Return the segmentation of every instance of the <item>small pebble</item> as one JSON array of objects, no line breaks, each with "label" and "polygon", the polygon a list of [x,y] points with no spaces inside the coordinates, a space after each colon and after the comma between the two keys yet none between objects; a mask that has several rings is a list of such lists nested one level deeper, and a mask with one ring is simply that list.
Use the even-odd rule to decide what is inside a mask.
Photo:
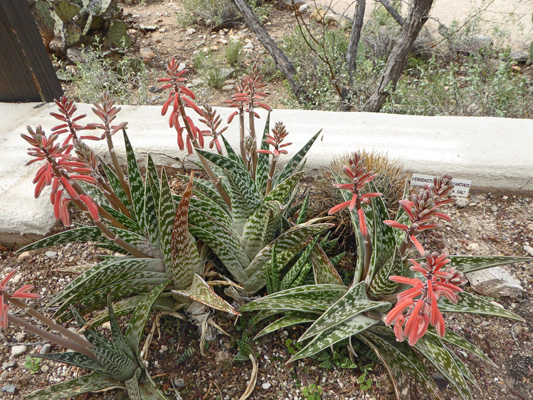
[{"label": "small pebble", "polygon": [[9,372],[7,371],[3,371],[1,375],[0,376],[0,380],[2,380],[2,381],[7,379],[9,375]]},{"label": "small pebble", "polygon": [[25,332],[19,332],[15,334],[15,339],[19,342],[23,341],[24,340],[26,336]]},{"label": "small pebble", "polygon": [[48,365],[45,365],[41,366],[40,370],[44,373],[47,373],[49,371],[49,367]]},{"label": "small pebble", "polygon": [[266,382],[262,384],[262,388],[265,390],[267,390],[271,388],[271,383],[267,382]]},{"label": "small pebble", "polygon": [[43,345],[40,351],[40,354],[46,354],[50,352],[52,346],[50,345],[52,344],[46,344],[44,345]]},{"label": "small pebble", "polygon": [[24,345],[19,345],[17,346],[13,346],[11,350],[11,354],[15,357],[24,354],[28,349],[28,347]]},{"label": "small pebble", "polygon": [[2,365],[2,369],[7,370],[5,369],[11,368],[16,366],[16,361],[7,361],[9,362],[4,362]]},{"label": "small pebble", "polygon": [[50,258],[55,257],[57,254],[57,252],[53,251],[49,251],[45,252],[45,255]]},{"label": "small pebble", "polygon": [[183,378],[178,378],[174,379],[174,385],[178,388],[183,388],[185,386],[185,382]]},{"label": "small pebble", "polygon": [[3,392],[10,394],[15,394],[17,389],[15,385],[9,384],[10,385],[6,385],[1,388],[0,391]]}]

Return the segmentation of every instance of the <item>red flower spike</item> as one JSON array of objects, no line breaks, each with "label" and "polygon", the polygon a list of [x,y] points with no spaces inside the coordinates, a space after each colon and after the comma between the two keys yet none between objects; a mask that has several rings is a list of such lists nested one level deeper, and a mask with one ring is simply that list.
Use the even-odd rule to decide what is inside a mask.
[{"label": "red flower spike", "polygon": [[15,273],[16,271],[16,269],[13,269],[0,283],[0,290],[4,290],[5,288],[6,283],[8,282]]},{"label": "red flower spike", "polygon": [[9,304],[5,304],[4,301],[4,297],[2,294],[0,302],[0,325],[3,329],[7,329],[8,323],[8,314]]}]

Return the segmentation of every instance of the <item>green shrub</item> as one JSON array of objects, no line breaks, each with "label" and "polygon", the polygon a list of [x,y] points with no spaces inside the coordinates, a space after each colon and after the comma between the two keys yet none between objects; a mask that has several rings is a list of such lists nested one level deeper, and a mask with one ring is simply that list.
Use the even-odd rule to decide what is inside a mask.
[{"label": "green shrub", "polygon": [[242,61],[242,53],[243,45],[242,41],[238,40],[239,41],[232,41],[226,46],[224,51],[226,60],[229,65],[234,66],[238,64]]}]

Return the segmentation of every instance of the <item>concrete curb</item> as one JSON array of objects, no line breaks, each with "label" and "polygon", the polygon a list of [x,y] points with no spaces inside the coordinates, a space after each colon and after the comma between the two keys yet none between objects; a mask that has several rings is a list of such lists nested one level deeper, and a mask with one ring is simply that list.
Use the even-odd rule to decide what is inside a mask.
[{"label": "concrete curb", "polygon": [[[474,188],[511,191],[533,191],[533,120],[462,117],[428,117],[367,113],[344,113],[296,110],[273,110],[270,122],[283,121],[290,133],[290,152],[298,151],[318,130],[323,131],[308,154],[306,168],[312,175],[319,176],[330,164],[333,158],[361,148],[386,153],[402,162],[406,168],[414,172],[440,175],[446,173],[458,178],[471,179]],[[38,166],[27,167],[23,165],[31,159],[26,153],[27,144],[20,137],[27,125],[34,127],[41,124],[47,131],[58,122],[48,114],[55,109],[55,105],[31,103],[21,104],[0,103],[0,113],[6,121],[0,137],[0,149],[2,156],[0,163],[0,202],[3,206],[0,212],[0,242],[6,244],[22,244],[38,235],[45,235],[55,223],[46,190],[38,200],[33,199],[33,186],[31,182]],[[174,168],[190,168],[197,159],[178,150],[175,132],[168,128],[168,119],[161,116],[160,106],[123,106],[116,121],[129,121],[128,134],[138,156],[152,155],[157,164]],[[238,147],[238,126],[235,120],[224,134],[233,147]],[[78,110],[89,115],[84,121],[93,122],[91,105],[79,104]],[[124,156],[122,134],[116,134],[115,145],[119,156]],[[104,142],[89,142],[98,154],[106,155],[106,148]],[[217,108],[224,122],[233,109]],[[262,112],[257,126],[259,132],[263,129],[266,113]]]}]

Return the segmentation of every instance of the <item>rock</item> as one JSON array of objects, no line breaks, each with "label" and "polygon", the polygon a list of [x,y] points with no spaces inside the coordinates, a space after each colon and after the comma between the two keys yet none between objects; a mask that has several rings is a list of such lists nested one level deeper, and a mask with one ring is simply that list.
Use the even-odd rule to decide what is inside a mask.
[{"label": "rock", "polygon": [[304,13],[305,13],[309,10],[309,6],[306,4],[304,4],[300,6],[298,10],[299,10],[299,12],[303,14]]},{"label": "rock", "polygon": [[491,211],[496,212],[498,211],[498,207],[496,206],[491,206]]},{"label": "rock", "polygon": [[511,52],[510,56],[511,60],[517,63],[521,63],[524,64],[528,62],[529,60],[529,53],[526,51],[513,51],[515,52]]},{"label": "rock", "polygon": [[493,41],[491,37],[484,35],[476,34],[471,37],[468,41],[467,46],[467,53],[477,53],[484,50],[490,50],[493,46]]},{"label": "rock", "polygon": [[15,394],[17,390],[16,386],[12,384],[9,384],[4,386],[0,389],[1,393],[2,392],[10,394]]},{"label": "rock", "polygon": [[3,371],[1,375],[0,376],[0,380],[2,380],[2,381],[7,379],[9,376],[9,372],[7,371]]},{"label": "rock", "polygon": [[139,27],[140,29],[145,31],[147,32],[151,32],[155,31],[160,27],[157,25],[142,25],[142,23]]},{"label": "rock", "polygon": [[252,42],[248,42],[250,43],[246,43],[243,47],[244,50],[248,50],[250,51],[254,50],[254,46]]},{"label": "rock", "polygon": [[12,347],[11,352],[12,356],[16,357],[25,353],[28,349],[28,347],[24,345],[17,345],[19,346],[14,346]]},{"label": "rock", "polygon": [[233,90],[234,86],[233,84],[229,84],[225,85],[220,89],[225,92],[229,92]]},{"label": "rock", "polygon": [[192,28],[188,28],[186,32],[187,35],[191,35],[195,33],[196,33],[196,29]]},{"label": "rock", "polygon": [[50,367],[47,365],[42,365],[40,369],[42,371],[40,372],[47,373],[49,371]]},{"label": "rock", "polygon": [[22,274],[19,273],[14,276],[13,277],[10,281],[11,283],[15,285],[19,283],[22,279]]},{"label": "rock", "polygon": [[162,28],[158,31],[161,33],[166,33],[167,31],[167,29],[166,28]]},{"label": "rock", "polygon": [[495,298],[499,298],[501,296],[516,297],[520,295],[524,290],[519,281],[512,276],[505,270],[499,267],[496,267],[465,274],[467,278],[477,293]]},{"label": "rock", "polygon": [[44,345],[43,345],[40,351],[40,354],[46,354],[50,352],[52,346],[50,345],[52,344],[46,344]]},{"label": "rock", "polygon": [[198,86],[204,83],[204,81],[200,78],[195,78],[191,80],[190,85],[192,87]]},{"label": "rock", "polygon": [[272,383],[266,382],[262,384],[262,388],[265,390],[266,390],[270,389],[272,385],[270,384]]},{"label": "rock", "polygon": [[186,67],[186,64],[184,63],[179,63],[178,68],[178,72],[179,72],[183,71]]},{"label": "rock", "polygon": [[458,208],[464,208],[469,204],[469,200],[467,198],[461,197],[456,199],[455,204]]},{"label": "rock", "polygon": [[527,227],[528,230],[533,231],[533,224],[528,224]]},{"label": "rock", "polygon": [[218,351],[215,355],[215,362],[218,363],[231,363],[232,361],[232,359],[230,353],[222,350],[220,351]]},{"label": "rock", "polygon": [[26,336],[25,332],[19,332],[15,334],[15,339],[19,342],[23,341],[24,340]]},{"label": "rock", "polygon": [[139,54],[145,64],[147,64],[151,62],[155,57],[155,55],[153,51],[149,48],[147,47],[143,47],[139,50]]},{"label": "rock", "polygon": [[51,258],[56,256],[57,254],[57,252],[53,251],[46,251],[45,254],[47,257]]},{"label": "rock", "polygon": [[185,382],[183,378],[175,378],[174,381],[174,385],[178,388],[183,388],[185,386]]},{"label": "rock", "polygon": [[533,247],[525,245],[523,248],[529,255],[533,256]]},{"label": "rock", "polygon": [[18,262],[19,261],[21,261],[30,256],[30,252],[28,251],[26,251],[22,253],[17,257]]},{"label": "rock", "polygon": [[477,243],[470,243],[468,246],[468,250],[475,251],[479,251],[480,249],[480,245]]},{"label": "rock", "polygon": [[315,20],[315,22],[320,23],[322,23],[323,22],[326,15],[326,10],[322,9],[324,8],[317,7],[311,14],[311,19]]},{"label": "rock", "polygon": [[210,50],[214,52],[218,51],[219,50],[219,46],[215,45],[214,45],[210,47]]},{"label": "rock", "polygon": [[7,361],[9,362],[4,362],[2,365],[2,369],[7,370],[8,368],[12,368],[16,366],[17,365],[16,361]]}]

